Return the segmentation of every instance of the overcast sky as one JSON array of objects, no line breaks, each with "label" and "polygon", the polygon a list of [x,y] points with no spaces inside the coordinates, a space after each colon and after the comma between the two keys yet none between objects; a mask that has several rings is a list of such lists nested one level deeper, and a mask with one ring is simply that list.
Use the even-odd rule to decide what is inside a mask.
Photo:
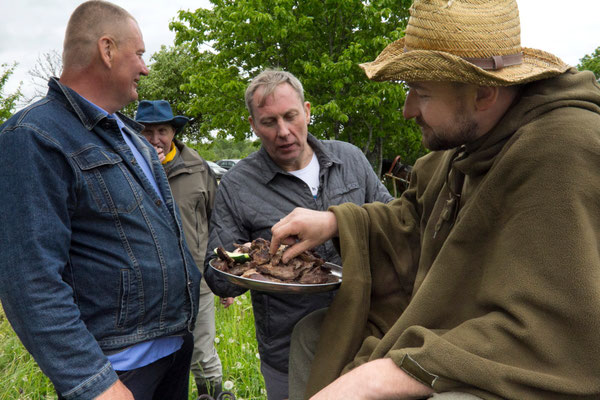
[{"label": "overcast sky", "polygon": [[[24,92],[29,93],[28,88],[32,84],[27,72],[33,68],[39,56],[54,51],[62,52],[62,42],[68,17],[81,0],[0,0],[0,13],[3,17],[0,23],[0,64],[18,62],[18,66],[5,88],[5,94],[13,91],[22,80]],[[600,44],[600,0],[518,0],[521,18],[521,40],[523,46],[537,48],[548,51],[558,56],[571,65],[576,65],[584,55],[592,53]],[[147,51],[146,60],[163,45],[173,45],[174,33],[168,30],[168,23],[175,19],[178,11],[210,6],[209,0],[113,0],[117,4],[128,10],[138,21],[144,37]]]}]

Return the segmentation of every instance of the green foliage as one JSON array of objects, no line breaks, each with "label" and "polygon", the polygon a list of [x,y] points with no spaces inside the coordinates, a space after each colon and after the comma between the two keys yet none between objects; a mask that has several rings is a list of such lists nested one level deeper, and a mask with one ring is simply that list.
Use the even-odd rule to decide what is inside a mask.
[{"label": "green foliage", "polygon": [[408,159],[423,152],[415,126],[403,120],[401,113],[406,89],[400,84],[370,82],[358,64],[373,60],[388,43],[401,37],[407,21],[410,0],[377,0],[371,1],[349,0],[212,0],[213,8],[179,12],[179,21],[171,22],[171,29],[176,32],[176,44],[181,45],[187,44],[194,61],[194,68],[186,70],[186,82],[180,87],[191,94],[187,116],[198,117],[199,136],[208,137],[212,134],[222,137],[231,135],[238,140],[251,136],[244,100],[244,92],[250,79],[266,68],[284,69],[296,75],[304,85],[307,100],[312,103],[311,133],[320,138],[345,140],[359,146],[373,160],[380,162],[382,156],[400,153]]},{"label": "green foliage", "polygon": [[212,141],[204,143],[186,143],[187,146],[194,148],[205,160],[215,161],[223,159],[242,159],[260,148],[260,141],[241,140],[237,141],[228,140],[221,137],[216,137]]},{"label": "green foliage", "polygon": [[591,54],[586,55],[580,60],[580,64],[576,67],[580,70],[589,70],[593,72],[596,78],[596,79],[600,81],[600,46]]},{"label": "green foliage", "polygon": [[13,63],[12,67],[5,64],[1,64],[0,67],[0,125],[10,118],[14,112],[16,106],[18,102],[22,95],[19,87],[15,93],[4,95],[4,88],[10,77],[13,73],[17,63]]},{"label": "green foliage", "polygon": [[1,307],[0,308],[0,400],[27,399],[47,399],[56,398],[54,389],[48,378],[42,373],[37,364],[23,346],[15,334],[7,320]]},{"label": "green foliage", "polygon": [[186,81],[184,78],[189,70],[193,69],[194,65],[188,45],[184,44],[177,46],[167,47],[163,45],[160,51],[152,55],[149,69],[151,73],[146,77],[141,78],[139,88],[140,98],[147,100],[155,100],[168,99],[171,104],[174,113],[179,114],[187,114],[187,105],[192,96],[189,92],[183,91],[181,87]]},{"label": "green foliage", "polygon": [[[189,116],[188,109],[188,105],[192,96],[189,92],[182,90],[182,85],[186,82],[185,78],[187,71],[194,68],[194,63],[190,53],[189,46],[185,45],[167,47],[163,45],[160,50],[152,55],[149,66],[149,75],[140,79],[138,86],[138,90],[139,100],[167,100],[171,105],[174,115],[182,115]],[[186,127],[184,134],[185,137],[193,140],[198,139],[196,125],[197,118],[192,118]],[[138,102],[133,102],[126,107],[121,111],[132,118],[134,118]]]}]

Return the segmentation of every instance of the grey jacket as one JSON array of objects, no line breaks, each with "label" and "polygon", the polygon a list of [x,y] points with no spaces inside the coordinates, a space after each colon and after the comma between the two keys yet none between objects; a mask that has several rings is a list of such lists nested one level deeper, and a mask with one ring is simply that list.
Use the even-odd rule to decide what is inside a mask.
[{"label": "grey jacket", "polygon": [[[373,201],[390,202],[393,198],[379,180],[363,153],[356,147],[346,142],[334,141],[320,141],[309,134],[308,143],[315,152],[320,166],[320,188],[315,200],[308,186],[300,179],[284,171],[274,163],[263,148],[242,160],[224,175],[218,189],[210,225],[210,235],[205,266],[205,279],[214,293],[222,297],[238,296],[247,290],[222,279],[207,264],[214,257],[213,249],[220,246],[233,251],[233,243],[246,243],[259,237],[271,239],[271,227],[295,208],[300,207],[316,210],[327,210],[330,206],[350,202],[360,205]],[[259,350],[261,361],[282,372],[287,372],[290,337],[295,323],[310,312],[328,306],[333,298],[334,292],[306,295],[293,295],[271,294],[251,291]],[[327,261],[340,264],[341,260],[331,241],[315,249]]]}]

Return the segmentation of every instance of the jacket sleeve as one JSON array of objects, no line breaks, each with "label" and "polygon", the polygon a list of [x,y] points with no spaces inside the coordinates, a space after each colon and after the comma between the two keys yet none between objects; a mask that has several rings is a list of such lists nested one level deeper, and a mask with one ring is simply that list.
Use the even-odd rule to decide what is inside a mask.
[{"label": "jacket sleeve", "polygon": [[243,199],[239,198],[239,192],[231,182],[225,178],[221,180],[214,201],[215,206],[212,211],[209,232],[209,240],[205,259],[204,274],[205,279],[212,292],[216,295],[222,297],[236,297],[246,292],[246,289],[229,282],[224,278],[209,265],[210,260],[215,259],[214,249],[220,246],[231,252],[234,248],[232,243],[245,243],[251,241],[250,234],[243,228],[242,223],[243,220],[239,212],[238,206],[243,204]]},{"label": "jacket sleeve", "polygon": [[76,180],[75,172],[56,143],[41,131],[22,128],[13,130],[7,129],[0,133],[0,145],[4,153],[0,160],[0,203],[11,211],[1,213],[0,246],[0,297],[7,317],[18,336],[43,371],[51,380],[60,394],[67,399],[93,399],[117,381],[117,377],[94,337],[81,319],[72,288],[62,279],[63,271],[68,263],[71,238],[70,216],[77,198],[77,191],[72,183]]}]

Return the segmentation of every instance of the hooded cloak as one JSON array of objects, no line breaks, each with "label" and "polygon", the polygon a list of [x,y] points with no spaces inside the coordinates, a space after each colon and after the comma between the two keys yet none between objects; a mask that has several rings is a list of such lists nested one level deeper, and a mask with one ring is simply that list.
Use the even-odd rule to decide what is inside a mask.
[{"label": "hooded cloak", "polygon": [[[570,70],[555,78],[537,81],[524,86],[520,96],[490,133],[460,149],[431,153],[416,162],[408,191],[390,204],[344,205],[330,208],[337,217],[344,274],[343,282],[323,324],[307,390],[307,398],[355,366],[378,358],[391,358],[401,369],[438,392],[461,391],[488,399],[591,399],[600,397],[600,233],[600,88],[592,74]],[[451,193],[460,191],[461,197],[453,203]]]}]

